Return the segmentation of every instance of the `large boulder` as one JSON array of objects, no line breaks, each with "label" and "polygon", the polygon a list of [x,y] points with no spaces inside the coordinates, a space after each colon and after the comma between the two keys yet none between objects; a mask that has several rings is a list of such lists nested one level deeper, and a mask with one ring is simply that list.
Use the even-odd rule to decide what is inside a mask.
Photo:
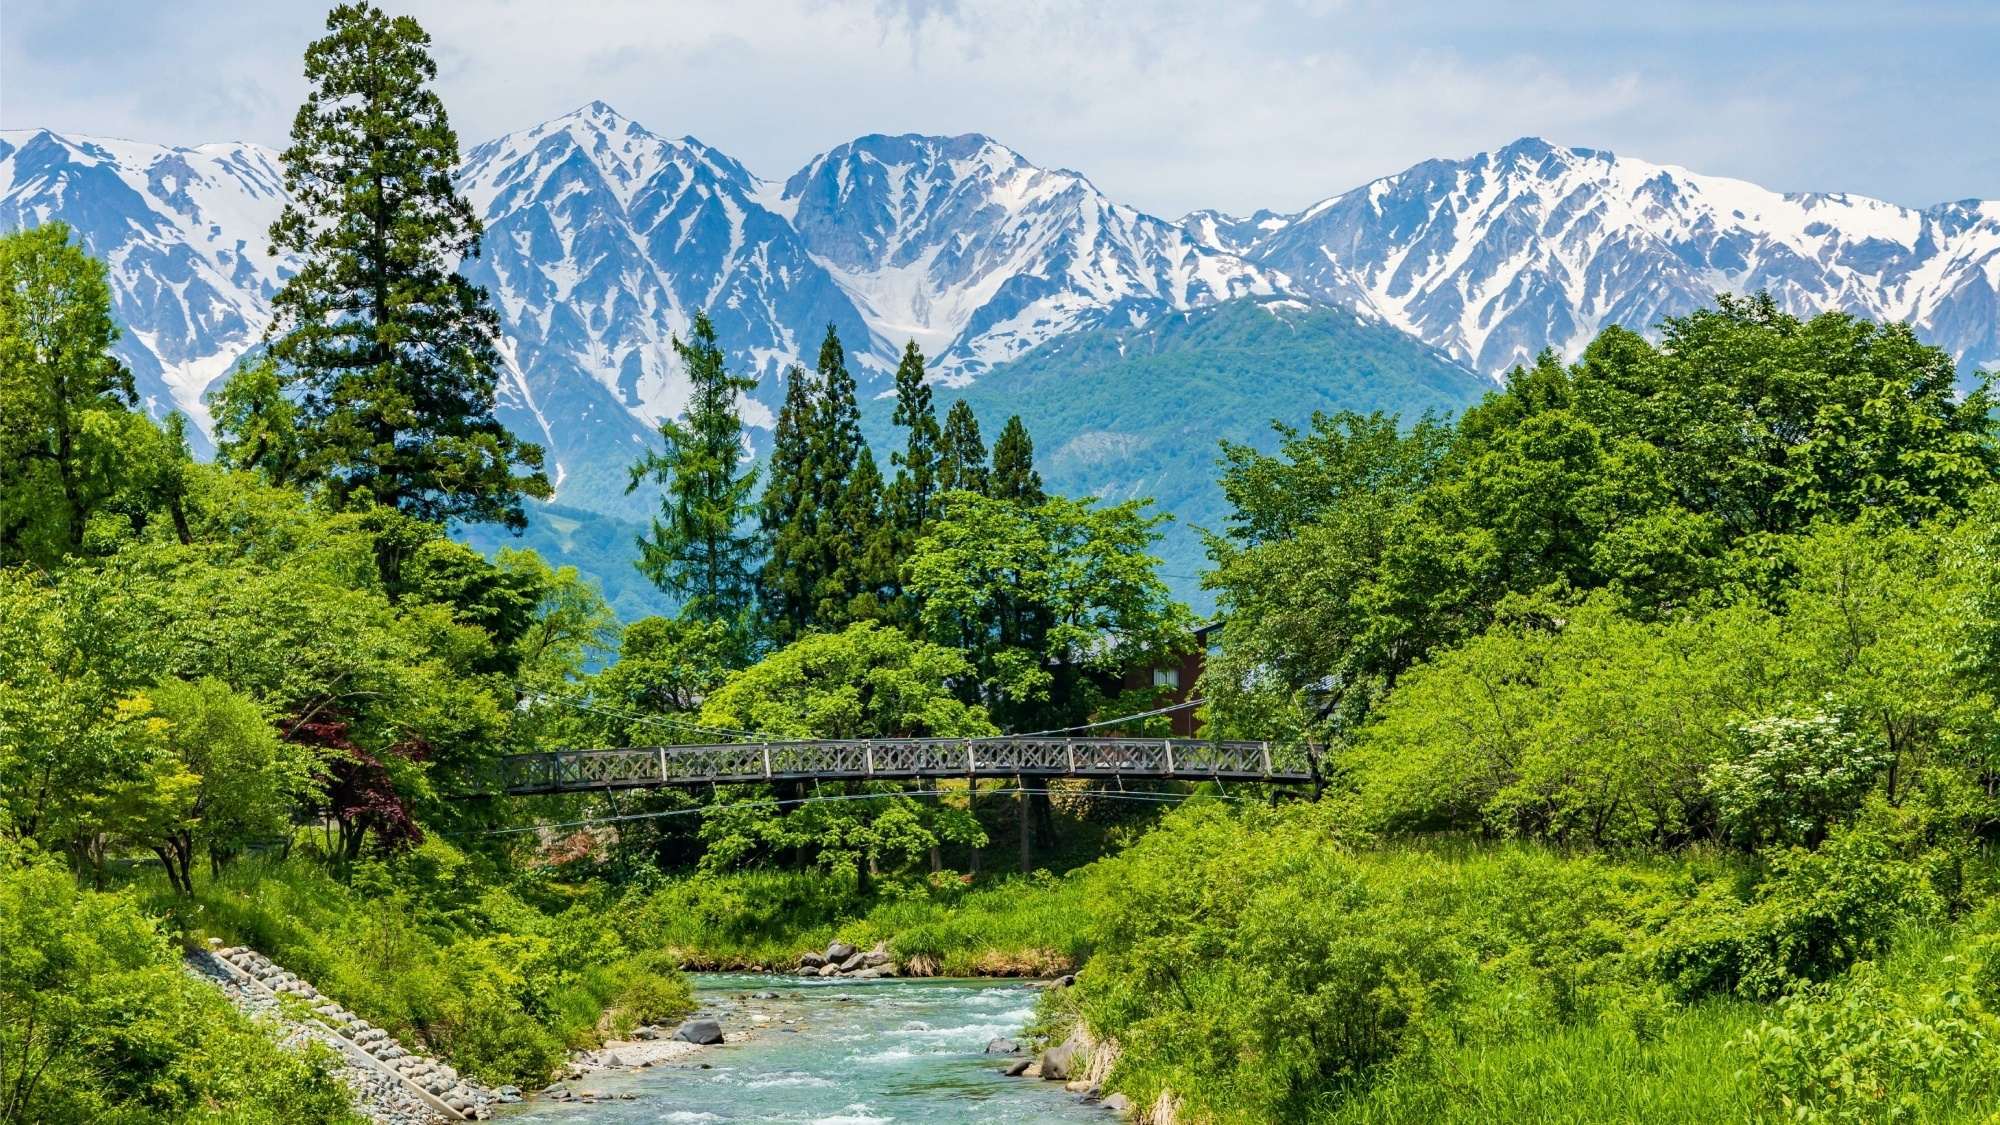
[{"label": "large boulder", "polygon": [[1088,1052],[1092,1046],[1091,1040],[1080,1028],[1076,1028],[1062,1043],[1043,1052],[1038,1061],[1040,1075],[1044,1080],[1066,1082],[1081,1076],[1080,1072],[1087,1061]]},{"label": "large boulder", "polygon": [[848,973],[854,972],[864,967],[866,954],[859,952],[853,952],[839,961],[839,972]]},{"label": "large boulder", "polygon": [[886,964],[891,960],[890,956],[886,951],[878,950],[873,950],[862,954],[862,962],[865,967],[878,967]]},{"label": "large boulder", "polygon": [[824,956],[825,961],[831,963],[840,963],[853,956],[857,951],[853,945],[845,942],[836,941],[828,946]]},{"label": "large boulder", "polygon": [[827,958],[819,953],[808,952],[801,956],[798,963],[801,968],[808,968],[817,969],[827,963]]},{"label": "large boulder", "polygon": [[1009,1038],[994,1038],[989,1040],[984,1053],[1013,1055],[1020,1053],[1020,1047],[1017,1041]]},{"label": "large boulder", "polygon": [[722,1043],[724,1039],[722,1031],[717,1021],[709,1018],[695,1018],[684,1022],[673,1034],[675,1039],[702,1045],[710,1045]]}]

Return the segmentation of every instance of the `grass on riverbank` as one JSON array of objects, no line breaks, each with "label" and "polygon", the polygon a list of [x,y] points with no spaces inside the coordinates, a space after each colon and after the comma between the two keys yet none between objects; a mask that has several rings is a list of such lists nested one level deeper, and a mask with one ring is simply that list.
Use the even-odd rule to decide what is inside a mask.
[{"label": "grass on riverbank", "polygon": [[951,875],[929,882],[890,886],[867,899],[853,893],[852,884],[813,872],[750,871],[722,876],[696,876],[671,881],[625,903],[627,935],[646,934],[691,968],[790,968],[800,954],[841,939],[864,948],[886,942],[901,964],[939,976],[1045,976],[1071,971],[1088,955],[1085,928],[1089,918],[1083,881],[1073,878],[1007,876],[969,886]]},{"label": "grass on riverbank", "polygon": [[652,944],[627,945],[599,893],[555,910],[536,906],[479,871],[476,861],[435,840],[390,862],[357,863],[348,882],[337,880],[317,860],[244,860],[199,885],[192,901],[149,883],[149,905],[195,942],[210,936],[254,947],[393,1034],[422,1043],[463,1070],[488,1082],[545,1082],[573,1049],[589,1047],[640,1022],[671,1021],[693,1009],[691,992],[673,959]]}]

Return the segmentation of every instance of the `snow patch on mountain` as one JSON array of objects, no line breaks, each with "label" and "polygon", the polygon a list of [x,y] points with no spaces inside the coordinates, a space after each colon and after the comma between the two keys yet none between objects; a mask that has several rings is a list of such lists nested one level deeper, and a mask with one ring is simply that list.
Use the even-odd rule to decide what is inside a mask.
[{"label": "snow patch on mountain", "polygon": [[2000,285],[2000,206],[1971,201],[1918,210],[1846,193],[1778,193],[1744,181],[1529,138],[1459,161],[1433,160],[1319,202],[1290,218],[1262,213],[1247,221],[1201,212],[1182,220],[1190,234],[1288,274],[1305,292],[1327,300],[1354,300],[1355,290],[1402,328],[1495,376],[1549,346],[1572,355],[1610,323],[1644,330],[1710,303],[1717,292],[1769,291],[1789,310],[1805,315],[1831,309],[1884,320],[1907,320],[1970,368],[2000,360],[2000,321],[1993,296]]}]

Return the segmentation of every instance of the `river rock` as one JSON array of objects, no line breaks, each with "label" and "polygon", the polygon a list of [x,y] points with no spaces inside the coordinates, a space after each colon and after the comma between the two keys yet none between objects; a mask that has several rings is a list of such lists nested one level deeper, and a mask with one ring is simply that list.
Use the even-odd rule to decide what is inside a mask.
[{"label": "river rock", "polygon": [[1026,1058],[1022,1058],[1013,1062],[1001,1071],[1006,1077],[1021,1077],[1033,1064],[1033,1060]]},{"label": "river rock", "polygon": [[674,1033],[674,1039],[702,1045],[718,1044],[723,1042],[723,1034],[718,1022],[712,1019],[698,1018],[686,1021]]},{"label": "river rock", "polygon": [[849,943],[836,941],[828,946],[824,956],[825,962],[839,963],[853,956],[857,951],[855,947]]},{"label": "river rock", "polygon": [[780,994],[774,991],[758,991],[750,994],[749,998],[755,1000],[774,1000],[780,998]]},{"label": "river rock", "polygon": [[823,964],[819,966],[802,966],[795,971],[795,975],[805,977],[819,976],[824,968]]},{"label": "river rock", "polygon": [[652,1041],[659,1039],[660,1033],[658,1028],[650,1026],[642,1026],[633,1030],[630,1037],[634,1041]]},{"label": "river rock", "polygon": [[864,967],[877,967],[887,964],[890,960],[890,956],[886,951],[872,950],[862,955],[862,963]]},{"label": "river rock", "polygon": [[1020,1053],[1020,1046],[1016,1040],[1005,1038],[994,1038],[989,1041],[985,1048],[985,1053],[1013,1055]]},{"label": "river rock", "polygon": [[1107,1109],[1120,1113],[1128,1113],[1132,1108],[1132,1103],[1129,1097],[1121,1093],[1113,1093],[1104,1099],[1102,1103]]},{"label": "river rock", "polygon": [[843,973],[850,973],[862,968],[865,963],[866,954],[857,951],[851,953],[839,962],[839,971]]},{"label": "river rock", "polygon": [[836,964],[825,964],[816,973],[822,977],[831,977],[839,974],[839,966]]},{"label": "river rock", "polygon": [[878,979],[884,976],[882,969],[874,967],[864,967],[847,974],[850,979],[861,980],[867,980]]},{"label": "river rock", "polygon": [[1044,1080],[1067,1082],[1074,1077],[1073,1072],[1080,1060],[1079,1056],[1088,1048],[1089,1043],[1079,1029],[1073,1032],[1060,1044],[1043,1052],[1039,1060],[1040,1075]]},{"label": "river rock", "polygon": [[799,956],[799,967],[817,969],[827,963],[827,959],[823,954],[809,952]]}]

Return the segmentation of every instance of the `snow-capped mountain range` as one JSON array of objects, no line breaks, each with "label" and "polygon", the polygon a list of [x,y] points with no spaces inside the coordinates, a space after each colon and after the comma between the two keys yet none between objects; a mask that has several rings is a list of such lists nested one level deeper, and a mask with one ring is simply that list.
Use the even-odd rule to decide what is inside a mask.
[{"label": "snow-capped mountain range", "polygon": [[[1243,297],[1286,297],[1353,308],[1493,376],[1549,345],[1571,353],[1610,322],[1644,328],[1708,302],[1715,292],[1766,289],[1803,314],[1829,308],[1909,322],[1971,370],[2000,362],[2000,202],[1963,201],[1918,210],[1849,195],[1779,194],[1747,183],[1530,139],[1459,161],[1430,161],[1290,214],[1198,212],[1171,222],[1114,202],[1079,173],[1041,168],[988,137],[865,136],[820,155],[782,182],[763,179],[693,137],[665,138],[595,102],[558,119],[484,143],[468,152],[459,181],[488,226],[482,254],[463,268],[494,295],[506,334],[503,418],[548,448],[562,500],[603,510],[637,511],[623,495],[624,469],[659,419],[683,408],[687,388],[669,342],[706,308],[738,368],[765,379],[750,421],[766,424],[780,369],[812,358],[827,324],[837,327],[866,387],[882,388],[906,339],[923,346],[939,379],[963,384],[1058,337]],[[124,353],[151,410],[182,409],[205,428],[204,395],[262,336],[272,295],[293,264],[270,255],[267,231],[285,201],[275,152],[251,143],[174,147],[21,130],[0,132],[0,229],[64,219],[109,266]]]},{"label": "snow-capped mountain range", "polygon": [[1965,200],[1919,210],[1854,195],[1774,192],[1746,182],[1529,138],[1461,161],[1432,160],[1318,203],[1293,216],[1262,212],[1246,220],[1200,212],[1183,222],[1205,242],[1287,274],[1305,295],[1348,301],[1357,290],[1393,323],[1487,373],[1502,372],[1549,346],[1572,355],[1610,323],[1643,329],[1711,302],[1715,293],[1769,290],[1786,308],[1804,315],[1834,308],[1879,320],[1907,321],[1970,368],[2000,365],[2000,201]]}]

